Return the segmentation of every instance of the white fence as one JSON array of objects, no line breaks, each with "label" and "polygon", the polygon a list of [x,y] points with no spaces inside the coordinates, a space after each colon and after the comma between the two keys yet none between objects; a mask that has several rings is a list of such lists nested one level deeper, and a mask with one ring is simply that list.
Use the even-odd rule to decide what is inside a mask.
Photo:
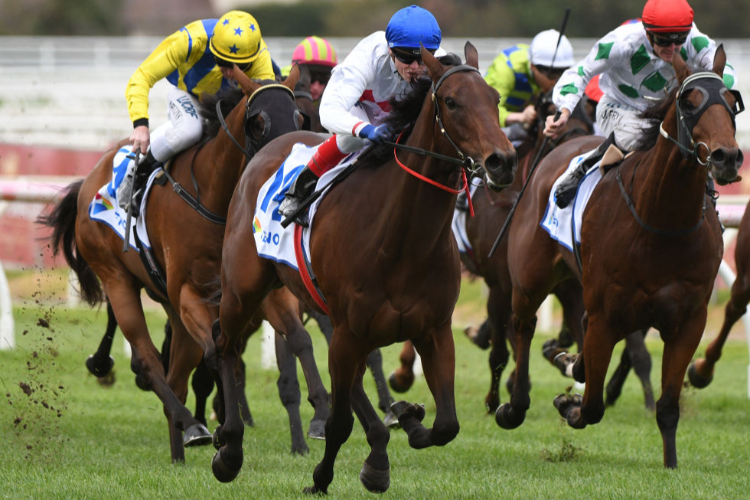
[{"label": "white fence", "polygon": [[[116,141],[129,135],[132,129],[124,97],[125,86],[131,74],[162,39],[153,37],[0,37],[0,137],[7,143],[54,146],[81,149],[102,150]],[[723,40],[730,62],[738,73],[738,88],[750,97],[750,40]],[[480,38],[472,40],[480,53],[480,69],[483,73],[499,51],[515,43],[531,41],[527,39]],[[281,66],[290,62],[293,49],[300,40],[296,38],[267,38],[267,43],[274,58]],[[166,84],[159,82],[150,94],[151,122],[158,125],[166,120]],[[738,117],[738,140],[744,149],[750,149],[750,111]],[[354,38],[332,38],[331,42],[342,59],[359,40]],[[594,39],[571,39],[576,58],[582,58],[593,45]],[[462,54],[465,39],[449,38],[443,44],[447,50]]]}]

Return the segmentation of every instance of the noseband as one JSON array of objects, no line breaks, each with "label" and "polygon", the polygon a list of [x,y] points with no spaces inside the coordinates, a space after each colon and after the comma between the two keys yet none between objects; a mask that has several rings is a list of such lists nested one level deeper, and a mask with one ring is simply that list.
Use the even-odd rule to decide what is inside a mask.
[{"label": "noseband", "polygon": [[[735,116],[744,110],[744,104],[739,91],[728,89],[720,76],[712,72],[699,72],[685,79],[675,97],[675,101],[678,135],[678,140],[673,139],[663,128],[663,121],[660,125],[660,134],[664,137],[677,145],[686,159],[693,158],[702,166],[707,167],[711,164],[711,151],[707,144],[700,142],[696,143],[692,135],[692,131],[702,116],[711,105],[716,104],[723,105],[729,113],[732,120],[733,126],[736,130]],[[694,89],[698,90],[704,96],[701,103],[696,109],[683,110],[680,104],[680,98],[687,92]],[[730,107],[725,96],[725,92],[730,92],[737,100],[734,108]],[[707,152],[705,161],[701,160],[699,153],[702,146]]]}]

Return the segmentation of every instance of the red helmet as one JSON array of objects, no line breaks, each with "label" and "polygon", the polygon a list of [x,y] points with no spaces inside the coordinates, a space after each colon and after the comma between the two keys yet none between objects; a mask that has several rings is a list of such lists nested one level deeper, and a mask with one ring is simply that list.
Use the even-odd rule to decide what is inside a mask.
[{"label": "red helmet", "polygon": [[642,20],[644,27],[647,31],[659,33],[665,33],[686,32],[691,30],[694,16],[692,9],[686,0],[648,0],[644,8],[642,16]]}]

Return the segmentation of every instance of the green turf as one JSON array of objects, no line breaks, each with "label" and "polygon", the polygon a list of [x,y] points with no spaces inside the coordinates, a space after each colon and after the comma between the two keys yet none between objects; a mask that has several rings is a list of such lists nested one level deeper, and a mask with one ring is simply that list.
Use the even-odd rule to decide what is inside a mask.
[{"label": "green turf", "polygon": [[[246,353],[248,394],[256,426],[246,429],[244,441],[245,466],[232,484],[219,484],[210,469],[213,447],[187,449],[185,465],[171,465],[166,422],[157,396],[138,390],[123,351],[119,332],[114,349],[117,382],[110,388],[100,387],[83,364],[99,343],[106,319],[104,312],[36,304],[33,297],[16,310],[17,349],[0,352],[0,434],[4,438],[0,453],[0,498],[210,498],[302,498],[302,488],[312,484],[311,475],[324,450],[324,442],[308,440],[311,452],[304,457],[290,455],[288,420],[277,396],[277,373],[260,368],[260,335],[251,339]],[[750,400],[746,397],[748,353],[744,341],[729,341],[710,388],[683,390],[682,413],[677,438],[679,470],[663,470],[661,438],[653,415],[644,409],[641,387],[632,374],[617,405],[609,409],[600,424],[576,431],[561,422],[551,401],[570,384],[541,357],[541,344],[551,333],[540,333],[531,347],[532,405],[524,424],[514,431],[501,430],[484,411],[484,397],[488,388],[487,351],[478,350],[456,327],[456,397],[461,430],[456,440],[442,448],[412,450],[402,430],[390,433],[391,485],[387,498],[421,499],[454,498],[626,498],[747,498],[750,494]],[[354,432],[339,454],[329,494],[337,498],[373,497],[359,484],[358,473],[369,451],[361,426],[355,421]],[[405,398],[426,404],[428,426],[435,417],[435,405],[421,377]],[[311,330],[324,382],[329,386],[324,336]],[[652,378],[658,398],[662,342],[650,338],[648,345],[655,359]],[[481,308],[478,282],[465,288],[460,308]],[[161,346],[163,315],[152,311],[147,317],[157,345]],[[396,366],[400,345],[384,349],[385,372],[390,373]],[[313,413],[303,396],[302,416],[306,427]],[[376,396],[371,375],[364,376],[369,394]],[[187,407],[195,407],[191,394]],[[509,400],[504,388],[501,399]]]}]

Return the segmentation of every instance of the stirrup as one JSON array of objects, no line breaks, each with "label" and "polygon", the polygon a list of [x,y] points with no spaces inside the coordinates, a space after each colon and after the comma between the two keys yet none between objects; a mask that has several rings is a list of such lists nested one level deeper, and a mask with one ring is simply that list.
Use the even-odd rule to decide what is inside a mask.
[{"label": "stirrup", "polygon": [[[295,196],[291,196],[288,192],[278,209],[279,213],[285,218],[287,218],[296,211],[300,204],[305,198],[299,198]],[[309,208],[300,213],[295,217],[294,222],[298,225],[305,227],[309,227]]]}]

